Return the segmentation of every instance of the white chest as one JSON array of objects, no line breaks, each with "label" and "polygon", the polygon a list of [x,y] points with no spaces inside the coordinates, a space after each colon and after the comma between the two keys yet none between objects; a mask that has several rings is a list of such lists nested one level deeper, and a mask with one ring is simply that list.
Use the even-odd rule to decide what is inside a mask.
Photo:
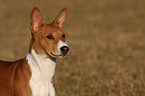
[{"label": "white chest", "polygon": [[48,96],[50,92],[49,91],[49,85],[51,82],[51,80],[55,72],[55,68],[56,64],[55,62],[48,58],[46,58],[43,56],[37,55],[33,49],[31,52],[32,53],[27,55],[28,63],[30,66],[32,74],[31,78],[29,84],[30,82],[30,86],[32,91],[32,95],[35,96]]}]

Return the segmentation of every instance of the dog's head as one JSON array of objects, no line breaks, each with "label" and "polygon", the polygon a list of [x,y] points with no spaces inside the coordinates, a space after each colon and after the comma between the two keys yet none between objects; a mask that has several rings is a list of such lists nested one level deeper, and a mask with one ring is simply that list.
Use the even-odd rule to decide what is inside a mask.
[{"label": "dog's head", "polygon": [[63,31],[63,24],[66,18],[67,14],[67,9],[66,7],[62,9],[56,18],[52,23],[48,24],[45,23],[43,19],[42,15],[39,9],[35,7],[36,8],[33,8],[30,19],[30,28],[32,35],[32,37],[30,45],[30,50],[29,50],[31,53],[31,49],[34,49],[37,54],[49,57],[56,58],[60,58],[65,57],[67,56],[69,52],[69,48],[67,44],[65,42],[65,33]]}]

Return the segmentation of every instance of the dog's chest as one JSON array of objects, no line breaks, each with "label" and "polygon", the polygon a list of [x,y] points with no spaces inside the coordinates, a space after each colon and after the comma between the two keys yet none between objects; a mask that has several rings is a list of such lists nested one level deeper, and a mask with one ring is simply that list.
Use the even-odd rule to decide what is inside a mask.
[{"label": "dog's chest", "polygon": [[29,83],[30,83],[30,87],[32,92],[32,96],[48,96],[50,92],[49,91],[49,85],[51,82],[51,80],[54,74],[55,70],[56,63],[53,61],[48,59],[42,60],[44,58],[42,58],[38,56],[36,56],[38,57],[34,59],[35,55],[34,54],[26,57],[30,57],[28,59],[29,66],[30,64],[31,72],[31,77]]},{"label": "dog's chest", "polygon": [[45,73],[41,72],[43,73],[39,73],[35,71],[34,75],[32,71],[32,76],[30,80],[30,85],[32,92],[33,96],[48,96],[49,92],[50,94],[49,89],[49,85],[51,82],[51,80],[54,74],[55,66],[49,66],[51,67],[47,68],[47,72]]},{"label": "dog's chest", "polygon": [[32,78],[30,80],[30,85],[33,95],[34,96],[48,96],[49,92],[49,85],[54,74],[54,70],[51,70],[53,69],[55,68],[50,67],[53,68],[51,69],[48,69],[48,73],[50,74],[39,74],[38,72],[38,75],[36,75],[32,73]]}]

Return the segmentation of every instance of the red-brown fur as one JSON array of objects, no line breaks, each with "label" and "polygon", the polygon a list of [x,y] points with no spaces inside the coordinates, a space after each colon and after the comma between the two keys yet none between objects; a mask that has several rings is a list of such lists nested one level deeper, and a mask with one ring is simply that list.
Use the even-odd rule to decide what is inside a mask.
[{"label": "red-brown fur", "polygon": [[29,84],[29,80],[31,76],[30,68],[29,67],[26,60],[24,59],[19,60],[14,62],[10,62],[0,61],[0,96],[30,96],[32,95],[31,92]]}]

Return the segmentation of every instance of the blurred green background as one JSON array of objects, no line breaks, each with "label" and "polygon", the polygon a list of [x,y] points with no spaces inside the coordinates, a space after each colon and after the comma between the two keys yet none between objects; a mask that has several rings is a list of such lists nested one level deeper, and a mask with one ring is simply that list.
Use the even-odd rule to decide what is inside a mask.
[{"label": "blurred green background", "polygon": [[70,47],[71,51],[69,55],[66,59],[58,59],[56,69],[55,80],[56,92],[57,96],[145,96],[145,0],[1,0],[0,5],[0,59],[5,60],[15,60],[23,58],[27,55],[29,43],[31,36],[29,29],[30,21],[30,14],[33,7],[38,7],[43,15],[45,22],[49,23],[53,21],[56,17],[59,12],[64,6],[68,6],[68,14],[67,19],[64,25],[64,31],[66,34],[66,42]]}]

